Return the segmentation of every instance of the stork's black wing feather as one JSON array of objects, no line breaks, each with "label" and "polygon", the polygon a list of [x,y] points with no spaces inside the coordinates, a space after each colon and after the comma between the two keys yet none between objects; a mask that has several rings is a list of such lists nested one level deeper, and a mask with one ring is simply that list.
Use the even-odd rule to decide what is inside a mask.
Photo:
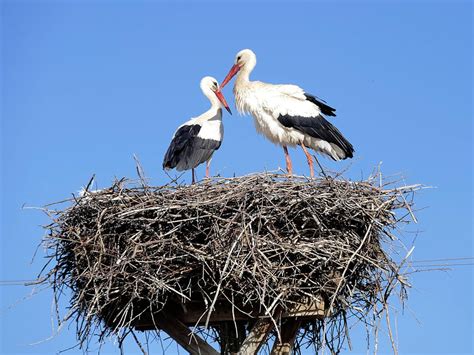
[{"label": "stork's black wing feather", "polygon": [[176,168],[178,171],[191,169],[208,160],[212,155],[220,146],[221,142],[210,139],[205,139],[198,137],[201,127],[200,125],[185,125],[177,130],[165,155],[163,162],[163,169],[169,169]]},{"label": "stork's black wing feather", "polygon": [[197,136],[201,128],[201,125],[184,125],[177,130],[164,157],[163,164],[163,168],[175,168],[179,161],[180,156],[185,149],[190,140]]},{"label": "stork's black wing feather", "polygon": [[319,107],[320,109],[322,114],[329,116],[336,116],[335,112],[336,110],[337,109],[330,107],[332,106],[327,105],[325,101],[313,95],[306,93],[304,94],[307,100],[313,103]]},{"label": "stork's black wing feather", "polygon": [[295,129],[311,136],[312,137],[323,140],[336,145],[344,152],[346,158],[352,158],[353,156],[354,149],[351,143],[342,135],[340,131],[322,116],[320,115],[316,117],[305,117],[285,115],[279,115],[278,120],[283,126]]}]

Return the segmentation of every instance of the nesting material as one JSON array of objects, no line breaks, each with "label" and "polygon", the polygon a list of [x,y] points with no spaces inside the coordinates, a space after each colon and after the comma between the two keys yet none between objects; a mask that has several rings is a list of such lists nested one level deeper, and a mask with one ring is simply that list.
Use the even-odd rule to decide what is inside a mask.
[{"label": "nesting material", "polygon": [[52,285],[57,296],[66,288],[71,290],[69,318],[77,320],[78,339],[83,343],[94,333],[103,336],[129,329],[143,329],[171,305],[185,311],[187,306],[199,304],[204,312],[195,325],[219,331],[219,324],[213,321],[212,314],[225,308],[240,316],[239,321],[251,323],[256,316],[276,317],[300,304],[323,300],[325,317],[306,318],[298,339],[302,343],[305,339],[317,346],[327,345],[337,351],[347,333],[344,326],[352,314],[372,324],[372,313],[385,309],[393,289],[403,290],[407,280],[399,272],[401,244],[393,230],[401,223],[408,222],[413,216],[411,205],[413,194],[420,186],[391,187],[381,185],[378,177],[358,182],[345,181],[339,178],[309,179],[269,173],[241,177],[212,179],[193,185],[170,185],[155,187],[118,181],[109,188],[94,192],[87,191],[65,209],[49,212],[54,218],[45,241],[53,265],[44,281]]}]

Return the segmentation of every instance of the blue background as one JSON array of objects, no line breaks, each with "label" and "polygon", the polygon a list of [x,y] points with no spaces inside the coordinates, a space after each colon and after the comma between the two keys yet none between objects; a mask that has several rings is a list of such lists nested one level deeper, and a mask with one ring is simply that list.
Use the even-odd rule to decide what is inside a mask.
[{"label": "blue background", "polygon": [[[414,255],[417,260],[472,256],[472,154],[473,150],[472,111],[472,3],[468,1],[440,1],[212,2],[102,1],[3,1],[1,11],[1,235],[1,280],[32,280],[44,261],[42,248],[32,265],[30,260],[44,232],[39,226],[49,221],[39,210],[22,209],[22,205],[39,206],[71,196],[96,173],[98,187],[107,187],[115,177],[136,177],[133,154],[137,154],[152,184],[163,184],[169,180],[161,169],[162,158],[175,128],[184,121],[205,111],[209,104],[198,88],[203,75],[212,75],[222,81],[239,49],[250,48],[257,53],[258,63],[252,78],[273,83],[294,83],[323,98],[338,111],[334,123],[356,147],[356,157],[349,162],[333,163],[326,159],[321,160],[328,169],[349,168],[347,176],[356,179],[368,176],[381,161],[384,176],[404,177],[407,183],[423,183],[437,188],[422,191],[417,198],[419,224],[408,227],[408,232],[418,233]],[[473,353],[473,270],[471,265],[448,272],[427,272],[413,275],[408,307],[396,317],[400,353]],[[3,354],[36,353],[51,354],[75,344],[74,327],[64,328],[50,340],[52,295],[49,289],[29,297],[35,289],[1,284],[1,350]],[[225,140],[212,162],[211,172],[225,177],[284,167],[283,151],[255,133],[251,117],[224,116]],[[307,174],[306,160],[301,150],[291,150],[296,173]],[[364,332],[356,329],[353,341],[355,352],[366,353]],[[385,334],[381,334],[381,352],[391,351]],[[231,85],[223,91],[234,109]],[[103,352],[117,353],[113,344],[104,346]],[[138,348],[130,342],[129,353],[138,353]],[[161,346],[154,344],[151,349],[161,353]],[[407,242],[416,234],[406,233]],[[168,354],[178,349],[172,345]]]}]

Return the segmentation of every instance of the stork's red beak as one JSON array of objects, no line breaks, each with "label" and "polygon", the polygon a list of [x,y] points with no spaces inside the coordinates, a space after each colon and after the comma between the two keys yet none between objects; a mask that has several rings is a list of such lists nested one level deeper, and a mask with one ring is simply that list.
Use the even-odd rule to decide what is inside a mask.
[{"label": "stork's red beak", "polygon": [[234,64],[227,75],[223,81],[220,86],[221,89],[238,73],[241,68],[238,64]]},{"label": "stork's red beak", "polygon": [[219,100],[230,114],[232,115],[232,113],[222,93],[220,89],[216,91],[215,90],[215,94]]}]

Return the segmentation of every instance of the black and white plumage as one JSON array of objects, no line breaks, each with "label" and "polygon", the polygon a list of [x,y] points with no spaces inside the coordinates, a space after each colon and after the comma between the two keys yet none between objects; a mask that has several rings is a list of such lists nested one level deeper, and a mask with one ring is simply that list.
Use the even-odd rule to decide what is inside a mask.
[{"label": "black and white plumage", "polygon": [[353,157],[354,148],[351,144],[324,116],[335,116],[335,109],[317,97],[307,93],[297,85],[276,85],[255,81],[250,81],[249,77],[256,64],[256,56],[251,50],[245,49],[238,53],[233,66],[221,85],[221,89],[231,80],[233,76],[237,75],[234,88],[236,106],[240,113],[250,113],[253,117],[257,131],[261,133],[271,141],[282,146],[285,153],[287,169],[290,175],[292,171],[292,166],[287,147],[300,145],[304,151],[310,167],[310,174],[314,177],[312,157],[306,148],[310,148],[335,160],[340,160]]},{"label": "black and white plumage", "polygon": [[201,81],[201,89],[204,94],[211,101],[211,108],[201,115],[186,122],[179,127],[175,133],[168,149],[164,157],[163,164],[163,169],[171,169],[175,168],[179,171],[187,170],[191,169],[193,182],[195,181],[194,168],[207,161],[206,168],[206,177],[209,177],[209,167],[211,159],[215,151],[220,147],[223,137],[222,111],[221,107],[224,106],[230,113],[230,110],[220,90],[216,79],[209,77],[204,77]]},{"label": "black and white plumage", "polygon": [[[185,124],[176,131],[170,146],[165,156],[163,166],[165,168],[175,168],[179,171],[188,170],[194,168],[210,159],[215,150],[219,148],[221,144],[221,140],[222,136],[217,139],[206,139],[198,136],[203,126],[199,124]],[[221,131],[222,127],[218,130]],[[215,119],[220,120],[220,118]]]}]

